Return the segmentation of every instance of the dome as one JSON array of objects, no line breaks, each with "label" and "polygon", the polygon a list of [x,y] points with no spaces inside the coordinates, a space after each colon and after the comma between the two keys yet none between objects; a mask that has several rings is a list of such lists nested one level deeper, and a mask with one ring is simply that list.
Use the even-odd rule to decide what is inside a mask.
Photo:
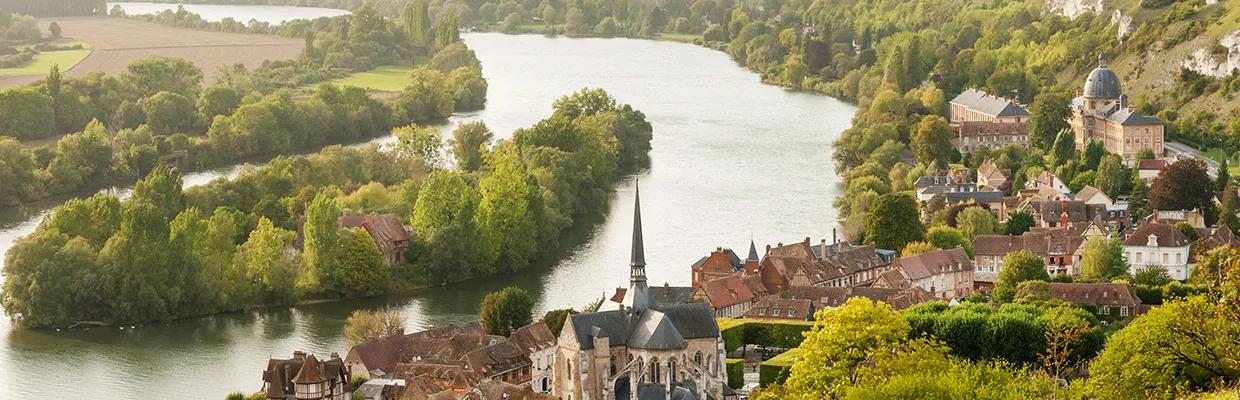
[{"label": "dome", "polygon": [[1106,56],[1104,53],[1099,55],[1099,67],[1093,70],[1088,77],[1084,86],[1084,97],[1096,99],[1115,99],[1120,97],[1122,93],[1118,76],[1106,66]]}]

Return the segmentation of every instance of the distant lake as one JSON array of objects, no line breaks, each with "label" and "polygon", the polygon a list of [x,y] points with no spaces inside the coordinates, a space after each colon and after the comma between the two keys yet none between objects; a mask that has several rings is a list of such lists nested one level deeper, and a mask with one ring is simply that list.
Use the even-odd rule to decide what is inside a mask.
[{"label": "distant lake", "polygon": [[[297,349],[324,356],[349,350],[340,333],[346,317],[353,309],[389,306],[401,312],[410,331],[457,321],[475,320],[485,294],[512,284],[525,289],[537,300],[536,311],[582,306],[627,284],[635,178],[640,178],[647,270],[651,286],[690,285],[690,265],[721,245],[745,254],[752,236],[761,250],[767,243],[828,239],[839,224],[832,201],[841,194],[841,179],[833,170],[831,144],[850,123],[855,107],[829,97],[789,91],[760,83],[758,76],[733,62],[725,53],[683,43],[624,39],[592,39],[477,33],[461,37],[477,53],[490,86],[485,110],[455,115],[442,129],[450,130],[462,123],[482,120],[502,139],[550,115],[554,99],[586,87],[599,87],[646,114],[654,129],[650,168],[620,182],[605,213],[579,217],[579,225],[561,237],[562,253],[515,275],[483,279],[390,297],[237,313],[145,326],[66,331],[18,329],[0,315],[0,399],[65,398],[114,399],[162,398],[220,400],[231,391],[255,392],[262,387],[261,372],[270,357],[288,357]],[[62,199],[0,211],[0,252],[35,229],[42,217]],[[241,166],[188,174],[186,184],[199,184],[217,177],[234,176]],[[373,141],[383,143],[394,140],[389,136]]]},{"label": "distant lake", "polygon": [[133,2],[108,2],[107,7],[108,11],[114,6],[119,6],[128,14],[153,14],[168,10],[175,10],[179,7],[183,7],[188,11],[199,15],[205,20],[215,22],[230,17],[242,23],[247,23],[252,20],[269,23],[274,25],[287,21],[298,19],[313,19],[321,17],[331,17],[350,14],[347,10],[323,8],[287,6],[251,5],[220,5],[198,4],[156,3]]}]

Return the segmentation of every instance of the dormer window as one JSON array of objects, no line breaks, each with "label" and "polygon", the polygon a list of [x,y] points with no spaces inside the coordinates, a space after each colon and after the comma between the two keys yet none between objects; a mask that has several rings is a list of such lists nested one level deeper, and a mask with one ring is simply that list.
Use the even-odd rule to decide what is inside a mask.
[{"label": "dormer window", "polygon": [[795,308],[790,308],[788,309],[787,310],[787,316],[789,317],[793,317],[795,313]]},{"label": "dormer window", "polygon": [[1147,246],[1152,247],[1157,247],[1158,245],[1158,239],[1157,235],[1152,234],[1148,236]]},{"label": "dormer window", "polygon": [[772,316],[779,316],[780,314],[780,309],[779,307],[775,307],[772,312]]},{"label": "dormer window", "polygon": [[765,316],[766,314],[766,308],[759,308],[759,315],[761,316]]}]

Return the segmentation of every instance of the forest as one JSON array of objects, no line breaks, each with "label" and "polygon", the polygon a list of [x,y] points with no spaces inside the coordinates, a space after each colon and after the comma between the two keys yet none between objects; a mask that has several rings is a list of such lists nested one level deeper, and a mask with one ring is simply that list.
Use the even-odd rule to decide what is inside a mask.
[{"label": "forest", "polygon": [[[143,177],[169,156],[183,168],[222,165],[255,156],[270,155],[382,135],[403,124],[441,120],[455,112],[480,109],[485,105],[487,85],[475,55],[453,34],[439,40],[418,44],[393,20],[357,12],[351,16],[317,20],[324,32],[307,36],[307,48],[298,60],[268,63],[251,71],[240,65],[219,65],[216,82],[204,87],[202,69],[183,59],[155,58],[134,61],[120,74],[89,73],[78,78],[65,76],[55,66],[47,78],[31,86],[0,90],[0,129],[8,137],[0,137],[0,175],[9,183],[0,189],[0,206],[9,206],[58,194],[70,193]],[[411,71],[405,90],[391,100],[379,100],[360,88],[309,84],[347,74],[358,68],[368,68],[369,62],[391,62],[418,57],[423,61]],[[32,141],[54,140],[54,145],[27,145]],[[358,65],[340,65],[340,60],[362,60]],[[354,52],[374,57],[353,57]]]},{"label": "forest", "polygon": [[[560,233],[572,225],[576,216],[606,209],[608,194],[620,174],[645,164],[652,132],[644,115],[597,89],[578,92],[555,101],[553,116],[513,133],[511,140],[492,141],[493,135],[482,123],[462,125],[448,142],[456,168],[443,158],[445,142],[436,129],[410,125],[394,130],[399,142],[389,147],[346,148],[333,145],[312,156],[278,157],[267,166],[242,173],[239,177],[183,190],[179,173],[158,166],[137,184],[129,200],[103,194],[64,203],[7,254],[3,271],[6,281],[0,295],[6,314],[28,327],[65,327],[83,321],[131,324],[170,320],[322,298],[358,298],[521,270],[557,246]],[[413,227],[417,237],[404,256],[410,262],[388,266],[367,232],[337,228],[339,216],[391,212]]]}]

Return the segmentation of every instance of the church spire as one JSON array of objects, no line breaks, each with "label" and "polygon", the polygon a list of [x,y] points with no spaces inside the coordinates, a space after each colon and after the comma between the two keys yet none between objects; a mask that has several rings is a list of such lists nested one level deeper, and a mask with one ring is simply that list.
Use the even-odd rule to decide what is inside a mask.
[{"label": "church spire", "polygon": [[644,248],[643,244],[640,209],[640,194],[635,182],[635,202],[632,247],[630,266],[630,287],[626,292],[622,304],[629,308],[637,310],[644,309],[650,309],[654,305],[650,295],[645,272]]},{"label": "church spire", "polygon": [[630,265],[633,267],[644,267],[646,264],[644,258],[644,250],[641,220],[640,199],[640,191],[636,182],[635,185],[635,206],[633,227],[632,242],[631,261]]}]

